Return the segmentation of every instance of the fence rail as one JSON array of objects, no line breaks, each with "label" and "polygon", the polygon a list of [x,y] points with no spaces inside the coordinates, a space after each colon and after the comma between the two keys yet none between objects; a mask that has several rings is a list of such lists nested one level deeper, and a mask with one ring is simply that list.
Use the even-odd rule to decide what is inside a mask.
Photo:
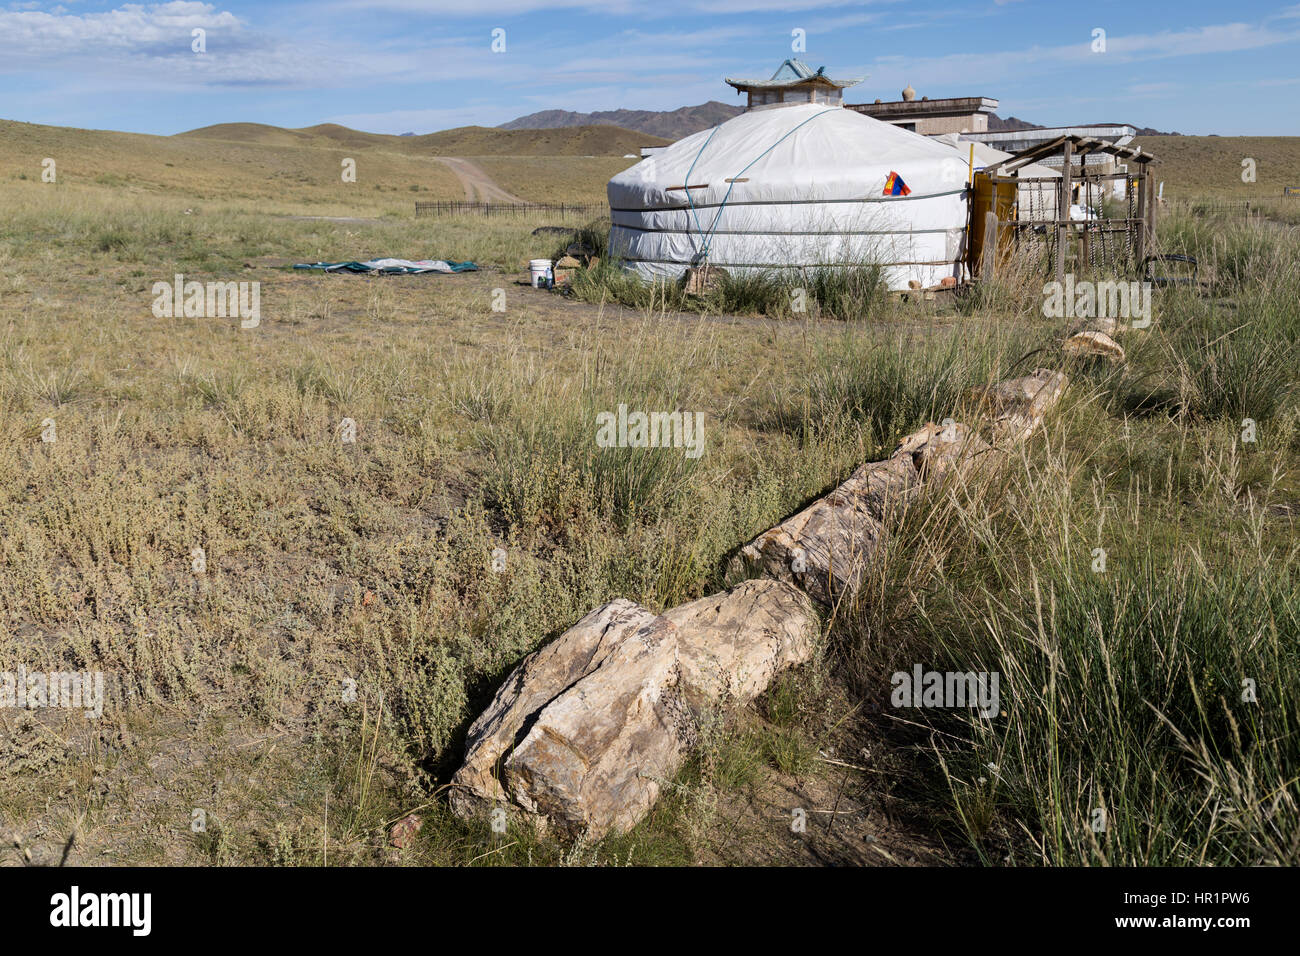
[{"label": "fence rail", "polygon": [[416,217],[464,215],[480,215],[486,217],[536,215],[565,217],[574,216],[597,218],[609,215],[608,205],[602,204],[542,203],[481,203],[461,201],[415,202]]},{"label": "fence rail", "polygon": [[1182,199],[1174,201],[1174,204],[1184,208],[1194,216],[1204,216],[1210,213],[1239,214],[1246,220],[1266,218],[1269,212],[1280,206],[1282,200],[1277,197],[1266,197],[1262,199],[1248,200]]}]

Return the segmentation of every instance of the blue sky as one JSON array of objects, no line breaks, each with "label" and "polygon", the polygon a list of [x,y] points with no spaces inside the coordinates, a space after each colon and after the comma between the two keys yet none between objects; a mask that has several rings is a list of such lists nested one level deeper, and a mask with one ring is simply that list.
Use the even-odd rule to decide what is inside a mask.
[{"label": "blue sky", "polygon": [[[167,134],[215,123],[245,121],[297,127],[332,121],[375,132],[427,132],[461,125],[494,125],[540,109],[669,109],[711,100],[739,102],[723,76],[767,76],[792,50],[792,30],[806,34],[804,60],[835,75],[867,76],[847,100],[895,99],[908,82],[923,96],[984,95],[1001,99],[998,112],[1045,124],[1124,122],[1193,134],[1300,135],[1300,3],[1207,0],[1065,3],[1054,0],[982,0],[978,2],[778,0],[719,0],[699,5],[670,0],[335,0],[263,2],[0,2],[0,119]],[[192,30],[206,30],[206,53],[192,51]],[[505,52],[492,52],[493,30],[504,29]],[[1105,31],[1105,52],[1093,51],[1097,29]]]}]

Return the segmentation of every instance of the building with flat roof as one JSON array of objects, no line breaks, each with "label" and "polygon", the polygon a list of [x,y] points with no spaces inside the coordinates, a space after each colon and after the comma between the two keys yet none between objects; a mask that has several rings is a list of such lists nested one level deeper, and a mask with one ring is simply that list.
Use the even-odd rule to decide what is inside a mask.
[{"label": "building with flat roof", "polygon": [[902,99],[897,101],[877,101],[867,104],[848,104],[847,108],[923,135],[938,135],[952,133],[985,133],[988,128],[988,118],[1000,104],[998,100],[982,96],[941,98],[932,100],[927,97],[916,99],[916,92],[910,85],[902,91]]},{"label": "building with flat roof", "polygon": [[[1074,126],[963,134],[962,139],[977,141],[1011,154],[1019,153],[1065,136],[1078,136],[1107,141],[1117,146],[1127,146],[1136,134],[1136,128],[1130,125],[1110,123]],[[1102,152],[1087,155],[1086,162],[1099,165],[1113,164],[1113,157]],[[1040,162],[1046,165],[1061,165],[1060,156],[1049,156]]]}]

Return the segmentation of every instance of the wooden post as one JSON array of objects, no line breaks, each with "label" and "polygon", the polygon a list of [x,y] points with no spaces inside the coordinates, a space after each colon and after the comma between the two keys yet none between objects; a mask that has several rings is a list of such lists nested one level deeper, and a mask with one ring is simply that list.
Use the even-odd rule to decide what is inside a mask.
[{"label": "wooden post", "polygon": [[1147,220],[1146,225],[1147,235],[1146,244],[1147,248],[1154,248],[1156,235],[1157,205],[1155,197],[1155,178],[1149,173],[1149,163],[1146,180],[1147,188]]},{"label": "wooden post", "polygon": [[1071,174],[1073,147],[1071,140],[1066,139],[1063,146],[1063,159],[1061,185],[1061,191],[1058,199],[1057,222],[1057,242],[1055,276],[1057,282],[1064,282],[1065,248],[1068,241],[1071,185]]},{"label": "wooden post", "polygon": [[[987,282],[992,280],[995,274],[997,251],[998,217],[995,211],[989,210],[985,216],[984,232],[980,275],[981,281]],[[996,208],[996,198],[993,204]]]},{"label": "wooden post", "polygon": [[[1089,252],[1089,234],[1091,222],[1086,218],[1080,225],[1079,260],[1075,269],[1081,276],[1086,273],[1090,265]],[[1091,195],[1089,181],[1087,177],[1086,162],[1081,169],[1082,197],[1081,204],[1084,208],[1086,217],[1090,206]]]},{"label": "wooden post", "polygon": [[1140,267],[1147,255],[1148,243],[1148,195],[1150,179],[1149,171],[1144,166],[1141,175],[1137,192],[1137,218],[1139,222],[1137,233],[1135,266]]}]

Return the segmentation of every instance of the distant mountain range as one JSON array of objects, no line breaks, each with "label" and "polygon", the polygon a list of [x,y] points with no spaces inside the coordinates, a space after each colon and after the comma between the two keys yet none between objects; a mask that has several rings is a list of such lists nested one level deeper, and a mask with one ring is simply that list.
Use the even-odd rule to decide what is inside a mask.
[{"label": "distant mountain range", "polygon": [[[695,106],[685,107],[670,111],[630,110],[624,109],[586,113],[563,110],[546,110],[519,117],[496,128],[505,130],[526,130],[551,129],[584,126],[613,126],[671,140],[675,140],[719,124],[743,112],[743,107],[714,101]],[[989,118],[989,132],[1045,128],[1013,116],[1003,119],[992,113]],[[1139,128],[1138,135],[1175,135],[1148,128]]]},{"label": "distant mountain range", "polygon": [[988,123],[988,132],[1014,131],[1045,128],[1043,126],[1025,121],[1013,116],[1003,119],[991,113]]},{"label": "distant mountain range", "polygon": [[517,118],[498,127],[507,130],[561,128],[577,126],[607,125],[616,126],[658,137],[674,140],[717,125],[743,112],[743,107],[712,101],[700,105],[685,107],[670,111],[630,110],[623,109],[585,113],[562,110],[546,110]]},{"label": "distant mountain range", "polygon": [[[1025,121],[1013,116],[1006,119],[999,118],[996,114],[992,114],[989,119],[988,128],[989,132],[1013,131],[1044,128],[1043,126]],[[1178,136],[1183,134],[1175,132],[1169,133],[1146,127],[1137,128],[1137,136]]]}]

